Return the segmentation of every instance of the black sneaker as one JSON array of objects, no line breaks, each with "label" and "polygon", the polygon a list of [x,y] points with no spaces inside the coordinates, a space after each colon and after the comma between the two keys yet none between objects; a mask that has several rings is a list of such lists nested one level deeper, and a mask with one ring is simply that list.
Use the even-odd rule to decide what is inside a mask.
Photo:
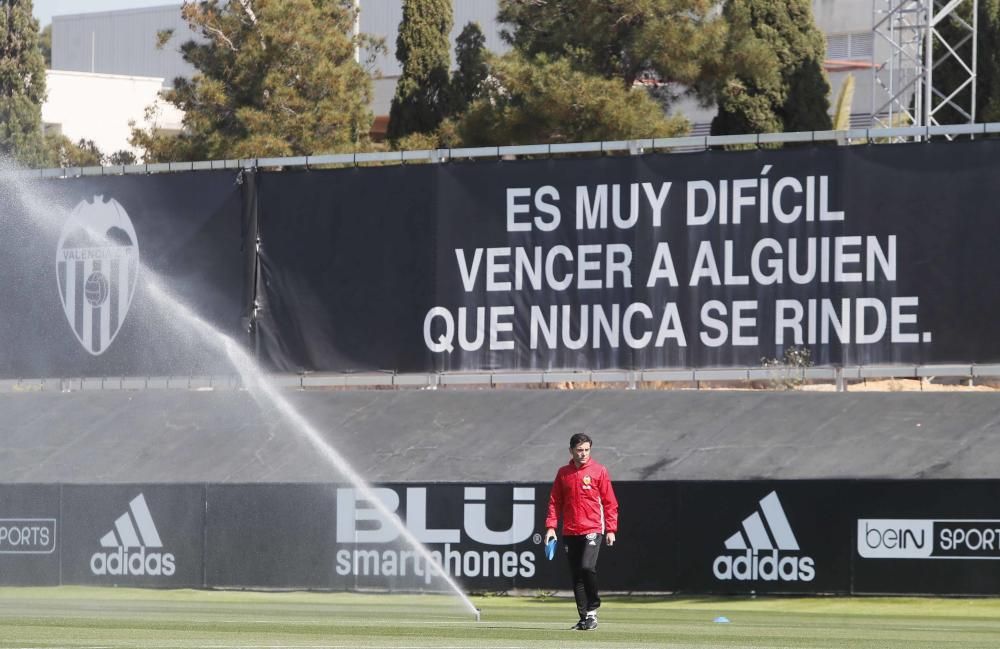
[{"label": "black sneaker", "polygon": [[586,618],[581,618],[575,625],[571,627],[571,630],[586,630],[584,629],[586,622]]},{"label": "black sneaker", "polygon": [[589,616],[580,622],[580,630],[595,630],[598,626],[598,622],[596,616]]}]

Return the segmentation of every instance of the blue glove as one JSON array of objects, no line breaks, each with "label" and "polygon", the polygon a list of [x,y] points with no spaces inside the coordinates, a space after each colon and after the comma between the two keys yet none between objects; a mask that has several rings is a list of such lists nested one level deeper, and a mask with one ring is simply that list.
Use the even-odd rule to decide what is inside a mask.
[{"label": "blue glove", "polygon": [[546,544],[545,550],[546,558],[551,561],[555,556],[557,545],[557,539],[553,538]]}]

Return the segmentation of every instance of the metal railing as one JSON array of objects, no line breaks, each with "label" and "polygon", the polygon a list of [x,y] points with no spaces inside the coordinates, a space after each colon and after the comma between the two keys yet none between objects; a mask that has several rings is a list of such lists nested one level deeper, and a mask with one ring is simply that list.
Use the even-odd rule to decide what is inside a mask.
[{"label": "metal railing", "polygon": [[[510,371],[482,371],[427,373],[407,373],[385,372],[273,374],[268,377],[277,386],[290,389],[357,388],[432,389],[454,387],[473,387],[488,388],[574,384],[583,386],[595,384],[636,388],[665,383],[683,384],[695,388],[724,384],[771,382],[830,383],[840,390],[850,383],[879,379],[924,379],[937,378],[960,379],[971,384],[984,379],[1000,379],[1000,364],[941,364],[937,365],[916,365],[825,367],[741,367],[686,369]],[[134,390],[157,389],[190,390],[232,390],[241,388],[241,381],[237,375],[215,375],[211,376],[88,377],[0,379],[0,393],[37,392],[69,392],[95,390]]]},{"label": "metal railing", "polygon": [[227,169],[287,168],[329,166],[355,166],[366,164],[444,163],[451,160],[514,159],[523,156],[552,156],[586,153],[623,153],[632,154],[699,151],[728,146],[762,146],[787,143],[835,143],[856,145],[893,141],[927,141],[937,138],[951,139],[961,136],[977,137],[1000,133],[1000,123],[914,127],[858,129],[714,136],[710,135],[576,143],[453,148],[428,150],[326,154],[307,156],[250,158],[207,161],[155,163],[118,166],[69,167],[22,170],[16,173],[30,177],[61,178],[87,176],[141,174]]}]

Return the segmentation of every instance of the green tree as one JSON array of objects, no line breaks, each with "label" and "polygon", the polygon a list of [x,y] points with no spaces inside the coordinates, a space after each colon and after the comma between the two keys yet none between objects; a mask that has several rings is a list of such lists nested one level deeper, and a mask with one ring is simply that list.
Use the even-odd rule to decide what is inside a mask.
[{"label": "green tree", "polygon": [[92,140],[82,138],[75,143],[63,134],[46,134],[44,139],[45,151],[43,165],[50,167],[75,167],[98,166],[104,164],[104,155]]},{"label": "green tree", "polygon": [[137,163],[137,159],[134,153],[126,149],[121,149],[107,156],[106,161],[108,165],[114,166],[133,165]]},{"label": "green tree", "polygon": [[355,61],[356,46],[377,53],[382,44],[366,36],[352,36],[356,13],[351,2],[336,0],[209,0],[184,4],[181,13],[192,29],[204,38],[199,42],[189,41],[181,45],[182,56],[198,70],[192,79],[176,78],[174,88],[165,92],[165,99],[184,111],[183,131],[178,137],[133,127],[130,143],[145,150],[145,161],[181,160],[300,155],[347,150],[366,145],[372,119],[368,106],[371,96],[371,80],[364,66]]},{"label": "green tree", "polygon": [[456,59],[457,67],[452,76],[450,86],[451,101],[449,114],[459,114],[464,112],[472,102],[479,98],[483,84],[489,75],[490,71],[488,60],[489,56],[485,46],[485,37],[478,23],[470,22],[463,29],[456,40]]},{"label": "green tree", "polygon": [[[978,37],[976,63],[976,91],[975,112],[976,122],[989,122],[1000,121],[1000,0],[977,0],[977,27]],[[968,72],[957,59],[953,57],[945,46],[947,42],[967,65],[972,61],[972,39],[962,42],[969,32],[961,26],[957,18],[971,26],[971,3],[964,3],[957,8],[956,13],[937,25],[942,38],[934,41],[936,66],[933,73],[933,86],[947,96],[957,91],[952,101],[966,111],[971,107],[971,84],[960,90],[959,86],[969,78]],[[951,106],[943,105],[935,114],[935,119],[942,124],[969,123],[969,118]]]},{"label": "green tree", "polygon": [[648,77],[661,82],[693,85],[706,76],[712,77],[721,63],[718,45],[724,40],[725,23],[715,15],[713,0],[550,0],[544,3],[533,0],[500,0],[499,20],[511,26],[502,32],[502,37],[516,49],[530,57],[540,54],[553,58],[566,58],[571,61],[574,69],[599,75],[608,79],[619,79],[627,89],[636,81]]},{"label": "green tree", "polygon": [[471,105],[458,125],[462,140],[468,146],[506,145],[589,141],[676,136],[687,131],[687,122],[681,118],[667,118],[660,105],[643,91],[623,87],[620,81],[576,70],[567,58],[550,59],[543,54],[529,60],[517,52],[511,52],[496,61],[482,97]]},{"label": "green tree", "polygon": [[453,24],[451,0],[403,0],[403,13],[396,45],[396,56],[403,69],[396,86],[395,95],[392,101],[387,136],[393,142],[411,133],[433,133],[448,113],[450,49],[449,35]]},{"label": "green tree", "polygon": [[52,46],[52,26],[51,22],[42,29],[39,35],[39,47],[41,51],[47,68],[51,68],[52,54],[51,50]]},{"label": "green tree", "polygon": [[824,35],[815,27],[809,0],[728,0],[722,11],[729,25],[729,36],[725,45],[723,59],[727,62],[728,72],[717,80],[715,89],[719,111],[712,124],[712,134],[755,133],[830,129],[829,104],[829,85],[821,66],[825,53]]},{"label": "green tree", "polygon": [[[540,128],[537,133],[548,141],[559,141],[567,131],[587,139],[625,139],[639,136],[640,131],[679,135],[686,131],[686,120],[664,118],[664,114],[682,93],[695,92],[707,104],[715,95],[701,91],[727,66],[721,50],[728,28],[717,12],[713,0],[500,0],[499,20],[507,24],[501,35],[526,62],[544,63],[544,69],[558,74],[571,73],[578,82],[603,91],[612,88],[597,81],[617,84],[616,97],[627,102],[621,106],[591,99],[563,104],[563,78],[543,79],[534,74],[530,87],[557,101],[553,106],[540,106],[552,113],[569,110],[576,122],[565,127]],[[648,104],[638,98],[653,99],[661,111],[644,129],[633,119],[639,114],[647,114]],[[503,110],[513,115],[520,111],[517,106],[500,98]],[[520,66],[508,59],[508,74]],[[597,108],[606,114],[587,114]],[[479,105],[480,114],[491,110]],[[646,90],[632,91],[637,85]]]},{"label": "green tree", "polygon": [[1000,0],[978,0],[979,19],[978,23],[977,66],[977,91],[976,122],[1000,122]]},{"label": "green tree", "polygon": [[46,151],[41,125],[41,106],[46,96],[45,81],[45,63],[39,44],[39,30],[37,21],[32,17],[32,4],[30,0],[0,0],[0,108],[0,154],[10,157],[23,164],[31,166],[45,165]]}]

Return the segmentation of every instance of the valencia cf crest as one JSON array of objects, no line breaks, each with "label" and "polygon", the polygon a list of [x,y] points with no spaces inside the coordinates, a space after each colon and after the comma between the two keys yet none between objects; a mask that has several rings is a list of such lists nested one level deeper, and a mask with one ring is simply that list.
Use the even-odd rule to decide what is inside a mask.
[{"label": "valencia cf crest", "polygon": [[124,322],[134,295],[139,273],[139,251],[135,230],[124,208],[114,199],[104,200],[103,196],[95,196],[90,200],[81,201],[72,211],[62,230],[56,254],[57,279],[61,302],[69,324],[79,342],[92,355],[100,355],[109,348]]}]

